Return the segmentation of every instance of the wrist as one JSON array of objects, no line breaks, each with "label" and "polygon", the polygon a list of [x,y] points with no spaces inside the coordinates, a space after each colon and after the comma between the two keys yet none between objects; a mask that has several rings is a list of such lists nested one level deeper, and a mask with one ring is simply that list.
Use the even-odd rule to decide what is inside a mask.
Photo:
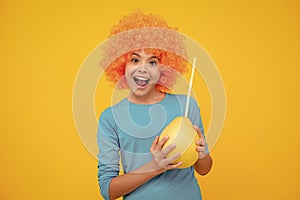
[{"label": "wrist", "polygon": [[159,175],[160,174],[164,172],[165,170],[164,168],[160,168],[153,160],[149,162],[140,168],[132,172],[136,173],[140,173],[147,174],[153,176]]},{"label": "wrist", "polygon": [[207,153],[203,154],[200,156],[199,154],[198,160],[206,159],[207,158],[209,154]]},{"label": "wrist", "polygon": [[166,169],[161,167],[156,163],[152,160],[149,164],[150,168],[151,168],[151,172],[157,175],[158,175],[166,171]]}]

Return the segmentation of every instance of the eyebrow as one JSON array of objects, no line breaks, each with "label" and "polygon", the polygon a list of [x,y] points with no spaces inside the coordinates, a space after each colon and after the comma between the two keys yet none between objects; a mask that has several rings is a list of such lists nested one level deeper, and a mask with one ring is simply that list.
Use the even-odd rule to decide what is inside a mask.
[{"label": "eyebrow", "polygon": [[[153,58],[155,58],[159,60],[160,61],[159,57],[158,57],[154,55],[155,56],[152,56],[146,60],[149,60]],[[142,57],[137,53],[133,53],[130,55],[135,55],[139,57],[140,58]]]}]

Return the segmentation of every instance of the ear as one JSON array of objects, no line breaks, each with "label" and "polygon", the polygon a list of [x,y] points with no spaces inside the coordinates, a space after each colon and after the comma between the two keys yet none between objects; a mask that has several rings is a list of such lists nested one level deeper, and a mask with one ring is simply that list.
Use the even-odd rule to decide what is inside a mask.
[{"label": "ear", "polygon": [[117,86],[116,86],[118,90],[127,89],[129,88],[125,75],[124,76],[123,75],[117,84]]},{"label": "ear", "polygon": [[159,84],[164,85],[166,84],[167,80],[166,75],[165,77],[162,73],[158,81]]}]

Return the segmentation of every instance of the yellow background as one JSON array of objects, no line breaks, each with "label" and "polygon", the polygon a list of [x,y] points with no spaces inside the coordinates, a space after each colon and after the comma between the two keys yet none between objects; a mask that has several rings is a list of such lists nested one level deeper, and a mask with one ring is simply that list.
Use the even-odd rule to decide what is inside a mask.
[{"label": "yellow background", "polygon": [[[115,1],[59,1],[11,1],[5,0],[0,2],[0,54],[1,74],[0,85],[1,89],[0,188],[0,199],[7,200],[100,199],[97,181],[97,162],[87,151],[80,140],[73,121],[72,108],[72,91],[75,78],[81,64],[92,49],[105,40],[112,26],[118,22],[120,18],[137,8],[160,15],[171,25],[178,27],[181,32],[192,37],[206,49],[218,66],[226,88],[227,96],[227,114],[224,128],[220,139],[212,152],[214,163],[211,173],[204,177],[198,177],[204,199],[211,200],[216,199],[300,199],[299,130],[299,86],[300,82],[299,57],[300,49],[299,2],[290,0],[270,1],[200,1],[196,0],[174,1]],[[204,102],[201,106],[207,113],[203,118],[208,123],[208,112]]]}]

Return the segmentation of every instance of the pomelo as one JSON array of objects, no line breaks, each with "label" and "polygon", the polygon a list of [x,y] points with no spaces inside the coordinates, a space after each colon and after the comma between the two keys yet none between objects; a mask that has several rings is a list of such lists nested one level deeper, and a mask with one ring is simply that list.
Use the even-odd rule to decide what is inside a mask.
[{"label": "pomelo", "polygon": [[181,161],[183,162],[180,166],[179,168],[186,168],[191,166],[196,162],[198,158],[198,154],[196,150],[196,146],[195,141],[199,138],[197,133],[193,126],[193,125],[189,118],[181,116],[180,117],[176,117],[169,125],[168,124],[162,132],[160,138],[161,139],[166,136],[169,136],[169,140],[165,143],[164,147],[165,147],[173,143],[176,145],[176,148],[170,152],[167,156],[167,158],[174,156],[177,152],[181,152],[181,156],[171,164],[175,164]]}]

